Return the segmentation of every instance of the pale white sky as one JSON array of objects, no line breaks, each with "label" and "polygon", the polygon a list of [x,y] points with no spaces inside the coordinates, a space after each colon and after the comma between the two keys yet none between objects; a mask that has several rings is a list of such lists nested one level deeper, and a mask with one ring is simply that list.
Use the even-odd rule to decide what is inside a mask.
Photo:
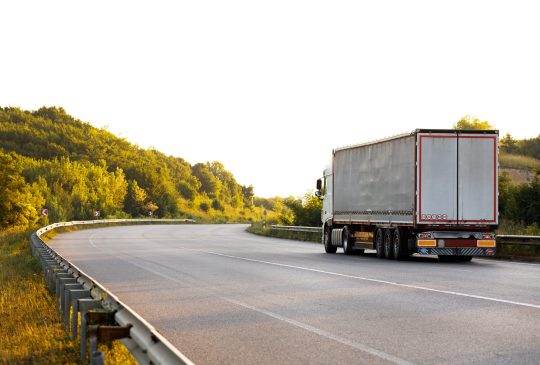
[{"label": "pale white sky", "polygon": [[537,1],[314,1],[104,1],[69,1],[8,1],[0,4],[0,106],[16,106],[32,110],[44,105],[62,106],[73,116],[99,127],[108,125],[110,131],[144,147],[153,146],[160,151],[186,159],[190,163],[221,160],[241,184],[254,185],[257,196],[301,195],[314,186],[334,147],[380,138],[419,128],[447,128],[468,113],[493,123],[503,134],[510,131],[515,138],[536,137],[540,132],[540,9]]}]

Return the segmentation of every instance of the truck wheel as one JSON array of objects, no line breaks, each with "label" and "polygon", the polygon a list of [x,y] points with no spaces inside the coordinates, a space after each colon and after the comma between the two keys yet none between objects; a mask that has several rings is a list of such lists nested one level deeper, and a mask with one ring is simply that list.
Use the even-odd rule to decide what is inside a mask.
[{"label": "truck wheel", "polygon": [[324,238],[324,244],[325,252],[331,254],[332,254],[336,253],[337,249],[337,247],[332,245],[331,242],[331,229],[326,226],[325,225]]},{"label": "truck wheel", "polygon": [[349,230],[348,226],[343,227],[342,237],[342,241],[343,251],[345,255],[351,255],[353,252],[353,245],[354,245],[353,241],[350,237],[349,234]]},{"label": "truck wheel", "polygon": [[385,257],[388,259],[392,259],[394,258],[393,247],[393,230],[391,229],[386,229],[384,233],[384,245]]},{"label": "truck wheel", "polygon": [[408,257],[408,247],[406,239],[406,236],[404,235],[402,230],[398,228],[394,231],[393,240],[393,251],[394,259],[398,260],[402,260]]},{"label": "truck wheel", "polygon": [[379,228],[379,229],[376,230],[375,237],[375,246],[377,253],[377,257],[379,258],[383,258],[385,257],[384,250],[384,239],[383,230]]}]

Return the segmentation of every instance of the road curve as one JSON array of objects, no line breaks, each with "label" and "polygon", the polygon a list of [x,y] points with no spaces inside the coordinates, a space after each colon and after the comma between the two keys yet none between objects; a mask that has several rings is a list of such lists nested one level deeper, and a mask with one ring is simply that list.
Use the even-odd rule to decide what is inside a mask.
[{"label": "road curve", "polygon": [[152,324],[176,347],[197,364],[490,364],[540,364],[540,265],[476,259],[469,263],[440,263],[437,259],[414,257],[410,261],[400,262],[376,259],[372,253],[362,256],[329,255],[317,244],[260,237],[244,232],[245,225],[149,225],[93,229],[60,234],[49,242],[52,247],[110,290]]}]

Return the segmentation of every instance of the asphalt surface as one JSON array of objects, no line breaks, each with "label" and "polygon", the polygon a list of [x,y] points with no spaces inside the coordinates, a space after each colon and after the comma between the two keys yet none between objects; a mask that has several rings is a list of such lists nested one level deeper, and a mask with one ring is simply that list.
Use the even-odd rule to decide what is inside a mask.
[{"label": "asphalt surface", "polygon": [[146,225],[85,230],[61,234],[49,242],[54,249],[101,283],[152,324],[172,343],[196,364],[533,364],[540,364],[540,265],[476,259],[468,263],[441,263],[434,257],[414,257],[404,262],[377,259],[373,254],[354,256],[324,254],[322,245],[261,237],[244,232],[246,225]]}]

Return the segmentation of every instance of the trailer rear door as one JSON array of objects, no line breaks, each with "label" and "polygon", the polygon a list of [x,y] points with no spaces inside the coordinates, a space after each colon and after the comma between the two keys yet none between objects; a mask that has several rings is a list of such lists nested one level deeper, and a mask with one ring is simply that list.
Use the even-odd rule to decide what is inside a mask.
[{"label": "trailer rear door", "polygon": [[418,158],[417,179],[417,213],[416,218],[418,224],[453,224],[494,225],[498,223],[497,210],[497,147],[498,137],[496,133],[463,133],[457,132],[425,132],[417,134],[417,154]]}]

